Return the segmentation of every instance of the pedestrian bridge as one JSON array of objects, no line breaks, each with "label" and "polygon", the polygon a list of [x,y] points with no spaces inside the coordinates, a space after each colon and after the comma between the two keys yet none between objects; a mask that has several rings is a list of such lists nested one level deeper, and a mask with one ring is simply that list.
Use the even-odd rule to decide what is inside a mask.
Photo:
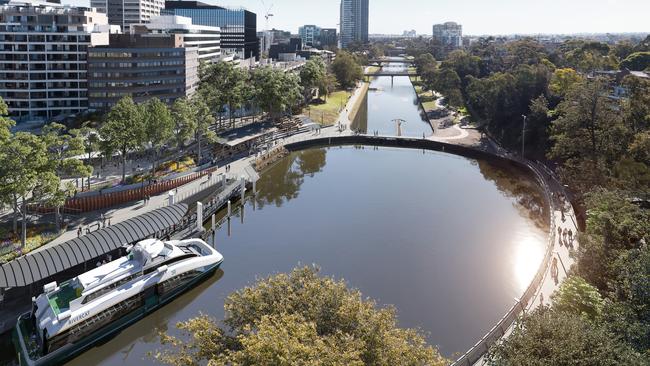
[{"label": "pedestrian bridge", "polygon": [[371,65],[375,64],[381,66],[386,63],[410,64],[414,64],[414,60],[412,59],[401,58],[397,59],[383,58],[375,58],[377,59],[372,59],[368,60],[368,64]]}]

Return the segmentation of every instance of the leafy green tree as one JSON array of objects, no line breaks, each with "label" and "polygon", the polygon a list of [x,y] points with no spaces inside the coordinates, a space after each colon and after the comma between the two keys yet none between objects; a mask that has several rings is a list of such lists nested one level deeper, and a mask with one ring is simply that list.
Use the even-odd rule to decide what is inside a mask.
[{"label": "leafy green tree", "polygon": [[291,73],[286,73],[280,70],[276,70],[267,67],[256,69],[253,73],[252,78],[256,93],[256,98],[272,118],[276,118],[281,114],[295,106],[302,98],[302,90],[299,77]]},{"label": "leafy green tree", "polygon": [[549,103],[547,99],[544,95],[541,95],[531,101],[529,108],[529,112],[527,116],[526,139],[526,156],[543,159],[548,148],[549,142],[548,130],[552,121],[551,112],[549,109]]},{"label": "leafy green tree", "polygon": [[578,276],[569,276],[562,284],[559,290],[552,295],[553,305],[554,309],[584,316],[593,320],[597,318],[601,315],[604,303],[603,299],[597,289]]},{"label": "leafy green tree", "polygon": [[232,98],[232,83],[233,77],[235,72],[235,68],[233,64],[228,62],[217,62],[219,63],[201,64],[200,71],[200,77],[201,81],[199,85],[199,93],[206,101],[215,114],[219,116],[219,122],[220,128],[223,113],[225,109],[224,107]]},{"label": "leafy green tree", "polygon": [[108,113],[105,124],[101,127],[100,132],[102,140],[102,149],[106,156],[112,156],[114,152],[119,152],[122,160],[122,182],[124,183],[126,179],[126,165],[128,154],[137,149],[141,148],[144,140],[144,118],[142,108],[135,104],[131,98],[127,96],[119,100]]},{"label": "leafy green tree", "polygon": [[320,95],[325,95],[326,99],[327,101],[327,99],[331,93],[335,91],[338,86],[338,82],[335,76],[331,73],[327,72],[324,77],[321,84],[319,86],[319,91]]},{"label": "leafy green tree", "polygon": [[[96,129],[90,126],[90,122],[85,122],[80,129],[74,129],[70,130],[70,134],[81,141],[82,141],[84,151],[87,155],[88,164],[91,164],[93,151],[99,151],[101,147],[99,133]],[[90,189],[90,180],[88,180],[88,186]]]},{"label": "leafy green tree", "polygon": [[623,79],[622,85],[627,89],[628,97],[624,105],[624,114],[625,122],[634,133],[638,133],[650,129],[650,80],[649,80],[629,75]]},{"label": "leafy green tree", "polygon": [[437,68],[437,62],[433,55],[427,52],[428,53],[423,53],[417,56],[414,61],[417,70],[420,75],[427,73],[434,72]]},{"label": "leafy green tree", "polygon": [[[51,169],[58,176],[81,178],[89,178],[92,174],[94,168],[90,165],[86,165],[80,157],[86,152],[84,141],[82,137],[73,133],[69,133],[63,125],[55,123],[51,123],[43,127],[41,137],[45,144],[48,152]],[[60,209],[65,203],[65,200],[73,194],[75,189],[72,182],[68,182],[62,188],[51,193],[48,200],[55,208],[55,224],[60,231],[60,221],[59,217]]]},{"label": "leafy green tree", "polygon": [[17,233],[17,222],[19,215],[22,220],[21,240],[22,246],[26,244],[27,224],[27,204],[29,200],[36,201],[50,198],[59,191],[60,181],[54,170],[46,144],[42,139],[30,133],[18,132],[3,144],[0,149],[0,195],[11,204],[14,212],[13,223],[14,232]]},{"label": "leafy green tree", "polygon": [[173,121],[174,122],[173,131],[176,141],[177,147],[182,149],[188,140],[193,137],[193,131],[196,131],[194,112],[191,102],[186,98],[180,98],[175,100],[171,108],[171,112]]},{"label": "leafy green tree", "polygon": [[357,81],[361,80],[363,76],[362,68],[353,55],[345,51],[340,51],[331,66],[332,70],[338,81],[339,85],[343,88],[353,88]]},{"label": "leafy green tree", "polygon": [[577,255],[579,259],[576,269],[579,275],[604,292],[610,291],[610,280],[616,276],[615,262],[621,253],[631,249],[638,248],[643,238],[647,240],[650,235],[650,213],[631,203],[623,193],[619,192],[606,190],[601,188],[591,192],[584,198],[587,209],[586,231],[580,236],[580,244]]},{"label": "leafy green tree", "polygon": [[193,123],[194,129],[193,133],[198,145],[198,158],[197,165],[201,164],[202,158],[202,142],[204,138],[210,142],[215,142],[216,134],[208,128],[216,121],[205,101],[198,95],[191,99],[191,107],[193,111],[194,125]]},{"label": "leafy green tree", "polygon": [[326,65],[320,57],[313,57],[305,63],[300,72],[301,85],[304,92],[305,101],[308,102],[313,89],[321,89],[321,87],[325,81],[327,70]]},{"label": "leafy green tree", "polygon": [[538,42],[530,38],[523,39],[511,42],[506,45],[507,54],[504,60],[507,68],[513,69],[521,65],[535,65],[540,64],[546,55],[543,46]]},{"label": "leafy green tree", "polygon": [[230,120],[232,125],[234,122],[234,111],[242,107],[245,102],[253,97],[254,91],[250,81],[250,71],[236,67],[232,73],[227,86],[226,101],[227,101]]},{"label": "leafy green tree", "polygon": [[448,68],[454,70],[464,85],[466,85],[466,77],[471,76],[478,77],[480,72],[480,58],[472,55],[465,51],[461,50],[451,51],[446,60],[442,62],[442,68]]},{"label": "leafy green tree", "polygon": [[528,366],[557,365],[590,366],[644,365],[643,358],[636,352],[600,325],[587,320],[580,315],[548,308],[542,308],[524,316],[517,323],[512,333],[490,349],[487,358],[488,365],[497,366]]},{"label": "leafy green tree", "polygon": [[603,317],[607,322],[608,327],[616,334],[620,336],[639,351],[646,353],[646,358],[650,357],[647,352],[650,348],[650,298],[650,247],[646,244],[634,249],[623,252],[613,264],[615,276],[609,280],[610,291],[608,293],[609,299],[603,312]]},{"label": "leafy green tree", "polygon": [[174,365],[198,365],[207,362],[211,365],[244,365],[265,364],[280,365],[446,365],[448,361],[441,357],[433,347],[427,345],[422,335],[416,330],[398,328],[394,308],[378,309],[374,301],[363,299],[359,291],[347,289],[345,282],[318,276],[318,270],[308,267],[295,269],[289,274],[281,274],[261,280],[255,285],[233,293],[227,298],[225,306],[226,314],[224,321],[226,329],[221,328],[215,320],[203,316],[179,324],[185,339],[162,335],[163,343],[172,346],[172,352],[157,353],[157,360]]},{"label": "leafy green tree", "polygon": [[161,149],[166,144],[172,139],[174,124],[172,114],[166,104],[156,98],[152,98],[145,103],[142,107],[144,112],[144,140],[153,151],[153,156],[152,173],[155,174]]},{"label": "leafy green tree", "polygon": [[612,70],[618,68],[618,61],[615,55],[610,52],[611,50],[607,44],[598,42],[575,41],[568,44],[563,56],[566,61],[566,66],[570,67],[576,70],[586,73],[592,72],[598,70]]},{"label": "leafy green tree", "polygon": [[449,105],[453,107],[459,107],[463,106],[463,98],[461,92],[461,81],[457,73],[453,69],[447,68],[443,68],[434,72],[433,75],[424,74],[425,82],[427,88],[438,91],[442,94]]},{"label": "leafy green tree", "polygon": [[634,71],[642,71],[648,69],[650,66],[650,52],[636,52],[631,54],[621,62],[620,67],[626,69]]},{"label": "leafy green tree", "polygon": [[630,139],[630,135],[617,108],[607,97],[607,86],[602,80],[580,82],[570,90],[566,98],[558,107],[559,118],[554,121],[551,130],[551,136],[553,143],[549,156],[562,162],[561,174],[567,183],[579,191],[586,192],[593,186],[609,184],[615,164],[626,149]]},{"label": "leafy green tree", "polygon": [[574,70],[570,68],[561,68],[555,70],[552,76],[549,87],[550,91],[555,94],[559,96],[563,97],[569,92],[570,88],[584,79]]}]

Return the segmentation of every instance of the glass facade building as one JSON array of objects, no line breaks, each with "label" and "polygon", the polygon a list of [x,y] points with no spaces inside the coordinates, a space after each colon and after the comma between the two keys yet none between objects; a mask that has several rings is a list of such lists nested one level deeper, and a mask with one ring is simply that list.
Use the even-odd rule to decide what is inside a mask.
[{"label": "glass facade building", "polygon": [[259,58],[260,49],[257,34],[257,19],[256,14],[244,9],[230,9],[203,3],[196,1],[183,1],[174,0],[165,2],[165,8],[162,13],[168,15],[176,15],[191,18],[193,24],[214,27],[220,27],[221,31],[221,49],[233,49],[243,53],[244,57],[248,58],[252,57]]},{"label": "glass facade building", "polygon": [[341,0],[340,9],[340,40],[342,48],[347,48],[351,42],[368,43],[368,28],[369,6],[369,0]]}]

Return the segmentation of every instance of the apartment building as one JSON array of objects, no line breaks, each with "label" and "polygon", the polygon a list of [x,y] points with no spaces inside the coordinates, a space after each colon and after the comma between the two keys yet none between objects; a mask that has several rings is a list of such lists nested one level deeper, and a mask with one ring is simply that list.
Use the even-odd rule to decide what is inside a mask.
[{"label": "apartment building", "polygon": [[25,0],[18,1],[12,0],[8,4],[0,6],[0,96],[8,105],[10,114],[18,123],[31,122],[43,123],[63,119],[68,116],[84,112],[88,107],[87,51],[89,47],[108,43],[110,29],[106,15],[96,12],[89,8],[66,6],[53,3]]}]

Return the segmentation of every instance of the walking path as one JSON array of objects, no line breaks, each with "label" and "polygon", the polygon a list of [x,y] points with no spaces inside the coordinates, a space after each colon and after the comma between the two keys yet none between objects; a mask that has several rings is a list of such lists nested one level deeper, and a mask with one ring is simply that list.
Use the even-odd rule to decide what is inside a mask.
[{"label": "walking path", "polygon": [[[147,204],[143,202],[133,202],[124,207],[108,209],[85,214],[83,220],[76,225],[69,226],[69,230],[65,232],[57,238],[36,250],[38,251],[61,244],[76,237],[78,228],[82,226],[83,234],[86,234],[86,227],[90,226],[95,230],[102,226],[102,217],[106,218],[112,225],[132,218],[167,205],[169,200],[167,193],[156,196],[152,196]],[[281,140],[281,144],[288,144],[316,137],[330,137],[348,135],[352,134],[349,128],[351,122],[348,117],[348,111],[353,109],[359,99],[363,94],[363,87],[358,87],[348,101],[347,105],[341,112],[337,125],[324,128],[319,131],[311,131],[291,136]],[[213,179],[217,178],[219,174],[226,174],[230,177],[238,177],[246,174],[245,170],[255,161],[256,156],[246,156],[230,163],[230,170],[227,174],[223,166],[213,173]],[[178,188],[176,197],[181,197],[203,188],[207,183],[205,179],[199,179]]]}]

